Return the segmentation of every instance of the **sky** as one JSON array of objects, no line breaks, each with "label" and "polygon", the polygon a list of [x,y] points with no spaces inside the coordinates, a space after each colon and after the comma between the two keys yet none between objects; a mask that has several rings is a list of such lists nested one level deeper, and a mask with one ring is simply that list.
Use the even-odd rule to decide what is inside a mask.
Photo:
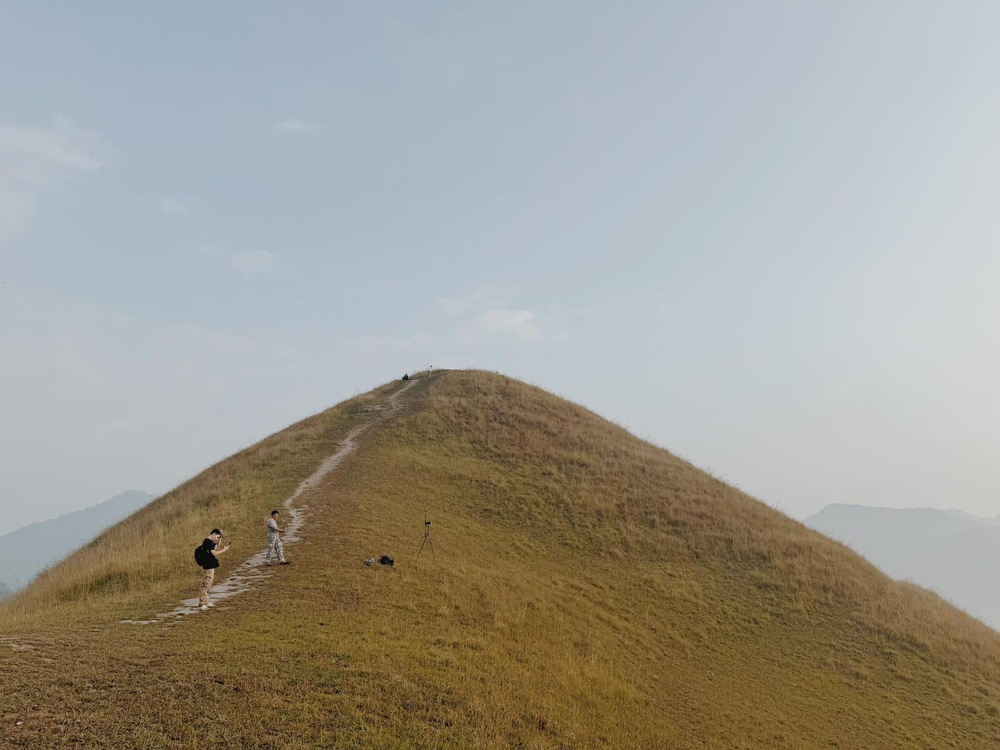
[{"label": "sky", "polygon": [[128,488],[162,494],[204,468],[312,413],[427,366],[497,370],[576,401],[798,519],[834,502],[954,508],[985,517],[1000,514],[1000,357],[995,330],[1000,319],[1000,6],[993,2],[531,2],[59,3],[0,4],[0,506],[8,529],[96,504]]}]

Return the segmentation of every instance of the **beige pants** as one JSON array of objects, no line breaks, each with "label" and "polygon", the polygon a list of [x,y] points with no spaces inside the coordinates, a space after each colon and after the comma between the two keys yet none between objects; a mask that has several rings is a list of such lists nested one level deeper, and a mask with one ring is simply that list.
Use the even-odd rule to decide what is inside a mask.
[{"label": "beige pants", "polygon": [[209,603],[209,592],[213,584],[215,572],[214,568],[205,570],[201,583],[201,587],[199,599],[199,605],[205,605]]}]

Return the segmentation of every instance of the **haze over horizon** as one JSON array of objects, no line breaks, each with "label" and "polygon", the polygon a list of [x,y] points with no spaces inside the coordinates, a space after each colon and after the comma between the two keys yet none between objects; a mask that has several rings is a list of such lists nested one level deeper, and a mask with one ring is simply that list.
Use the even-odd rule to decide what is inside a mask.
[{"label": "haze over horizon", "polygon": [[999,352],[992,342],[1000,311],[998,99],[1000,8],[993,3],[771,4],[707,3],[507,3],[471,8],[443,2],[336,8],[317,1],[284,8],[257,3],[67,6],[47,1],[0,8],[0,66],[17,74],[0,77],[0,501],[9,529],[90,506],[130,488],[161,494],[224,456],[356,393],[427,366],[497,370],[581,403],[799,519],[831,503],[954,508],[987,518],[1000,514]]}]

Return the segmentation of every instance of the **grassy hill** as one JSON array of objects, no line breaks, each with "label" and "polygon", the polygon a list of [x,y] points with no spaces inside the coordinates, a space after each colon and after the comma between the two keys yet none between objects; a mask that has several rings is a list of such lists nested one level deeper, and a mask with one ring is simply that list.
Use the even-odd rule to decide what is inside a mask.
[{"label": "grassy hill", "polygon": [[129,490],[94,506],[44,521],[30,524],[0,536],[0,595],[3,590],[2,584],[8,584],[12,591],[27,584],[40,570],[67,555],[111,525],[135,512],[154,498],[144,492]]},{"label": "grassy hill", "polygon": [[1000,590],[997,586],[997,572],[1000,568],[1000,525],[992,520],[933,508],[885,508],[856,505],[834,504],[825,507],[818,513],[803,520],[805,525],[846,544],[893,578],[910,581],[936,592],[960,608],[995,628],[1000,626]]},{"label": "grassy hill", "polygon": [[[385,419],[378,407],[401,384],[391,383],[304,421],[213,467],[111,530],[0,607],[0,747],[36,747],[477,748],[970,748],[1000,747],[1000,635],[919,588],[891,581],[857,555],[586,410],[510,378],[478,372],[445,372],[420,380],[401,397],[403,411]],[[309,512],[300,542],[286,551],[294,563],[208,613],[141,626],[118,622],[164,611],[198,589],[190,549],[216,524],[237,540],[219,574],[263,546],[262,522],[355,426],[378,418],[353,454],[300,499]],[[395,569],[365,567],[362,560],[383,553],[396,558]],[[430,520],[434,554],[421,547],[425,514]]]}]

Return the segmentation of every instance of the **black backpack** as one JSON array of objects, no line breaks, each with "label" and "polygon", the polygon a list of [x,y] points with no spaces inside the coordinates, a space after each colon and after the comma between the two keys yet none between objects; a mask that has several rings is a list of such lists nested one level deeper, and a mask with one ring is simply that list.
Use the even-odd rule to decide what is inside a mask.
[{"label": "black backpack", "polygon": [[203,543],[194,549],[194,558],[197,564],[203,568],[206,568],[208,560],[208,554]]}]

